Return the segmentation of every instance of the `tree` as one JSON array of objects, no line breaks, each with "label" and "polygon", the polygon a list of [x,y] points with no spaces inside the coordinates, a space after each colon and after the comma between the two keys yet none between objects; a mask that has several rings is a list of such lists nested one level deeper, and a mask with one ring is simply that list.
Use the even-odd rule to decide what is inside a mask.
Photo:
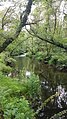
[{"label": "tree", "polygon": [[[7,37],[4,38],[6,39],[0,47],[0,53],[5,50],[6,47],[16,39],[19,35],[22,29],[26,24],[28,17],[31,11],[32,1],[33,0],[28,0],[28,4],[27,2],[26,8],[23,12],[21,11],[19,24],[15,31],[14,35]],[[4,29],[4,25],[3,22],[4,24],[3,20],[6,14],[4,14],[4,16],[2,20],[2,30]],[[8,10],[7,9],[7,11],[8,11]],[[6,11],[6,13],[7,13],[7,12]],[[2,34],[1,33],[1,35],[2,35]]]},{"label": "tree", "polygon": [[[43,17],[43,22],[41,22],[38,24],[34,25],[30,25],[30,32],[28,29],[27,31],[32,35],[35,37],[36,37],[48,43],[63,49],[67,51],[67,43],[66,45],[67,41],[66,43],[65,40],[67,36],[65,35],[66,31],[66,26],[64,24],[66,23],[64,22],[65,20],[62,21],[62,18],[60,17],[63,17],[64,17],[64,13],[63,12],[62,16],[61,15],[61,14],[64,10],[64,8],[62,12],[61,12],[60,8],[63,1],[63,0],[62,1],[60,0],[59,1],[53,0],[48,0],[46,1],[47,0],[43,1],[44,2],[40,4],[39,2],[39,5],[41,6],[36,6],[39,8],[36,8],[36,11],[38,11],[36,16],[34,16],[34,19],[37,19],[39,12],[40,11],[41,11],[41,15],[39,16]],[[65,1],[65,5],[67,4]],[[65,26],[65,28],[63,27]]]},{"label": "tree", "polygon": [[[62,48],[67,51],[67,45],[63,42],[61,42],[62,40],[66,38],[66,27],[65,28],[64,33],[63,30],[64,28],[63,27],[65,23],[65,27],[66,25],[65,21],[63,24],[63,26],[59,20],[60,8],[62,1],[66,1],[64,0],[46,0],[48,1],[44,0],[41,1],[37,0],[28,0],[26,7],[27,8],[23,11],[21,7],[23,5],[21,4],[19,5],[20,9],[20,14],[18,11],[19,15],[15,14],[15,17],[13,13],[13,12],[16,7],[16,3],[13,9],[12,8],[12,12],[10,8],[9,7],[3,16],[2,19],[2,26],[0,34],[1,37],[4,38],[4,39],[0,46],[0,53],[6,49],[8,45],[12,43],[16,38],[18,38],[19,35],[22,30],[23,27],[27,25],[30,25],[30,31],[28,28],[28,32],[35,37],[55,46]],[[28,17],[31,12],[31,7],[33,3],[34,3],[35,8],[33,13],[32,11],[31,17],[32,16],[33,16],[33,20],[30,20],[33,22],[29,23],[26,21],[28,21]],[[8,28],[8,30],[5,34],[5,29],[4,29],[7,24],[7,23],[11,23],[7,26]],[[66,19],[66,12],[64,12],[65,16],[64,20]],[[12,21],[15,24],[13,25],[12,26]],[[42,22],[41,20],[41,16],[43,20]],[[11,30],[10,32],[10,28],[11,26]],[[58,39],[62,39],[61,41]],[[6,34],[8,35],[3,35]],[[18,18],[19,16],[19,20]]]}]

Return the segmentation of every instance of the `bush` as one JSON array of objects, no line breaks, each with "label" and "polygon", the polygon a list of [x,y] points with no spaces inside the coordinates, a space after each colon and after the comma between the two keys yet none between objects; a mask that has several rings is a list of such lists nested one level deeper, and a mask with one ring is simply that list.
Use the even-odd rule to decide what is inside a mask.
[{"label": "bush", "polygon": [[58,54],[60,53],[56,53],[54,54],[53,52],[51,59],[49,60],[49,64],[53,64],[62,66],[63,65],[67,65],[67,58],[66,53],[62,54],[63,53]]},{"label": "bush", "polygon": [[35,55],[35,58],[38,60],[43,60],[45,58],[46,54],[46,52],[44,53],[39,51],[39,53],[38,51]]},{"label": "bush", "polygon": [[33,74],[30,76],[30,78],[23,79],[22,81],[18,81],[15,79],[11,79],[13,78],[6,77],[1,74],[0,75],[0,87],[3,87],[0,89],[5,88],[5,90],[3,92],[9,89],[10,90],[9,95],[12,94],[10,95],[15,94],[16,94],[20,93],[25,96],[30,98],[31,97],[32,98],[38,96],[36,95],[40,95],[41,89],[40,82],[38,76],[37,76]]},{"label": "bush", "polygon": [[23,83],[23,87],[25,87],[25,95],[30,98],[34,98],[39,95],[40,95],[41,90],[40,83],[38,76],[37,76],[33,74],[30,76],[30,78],[24,80]]},{"label": "bush", "polygon": [[16,60],[12,58],[10,58],[7,52],[5,53],[1,53],[0,56],[0,72],[3,72],[4,75],[8,75],[11,71],[12,72],[15,67],[16,63]]},{"label": "bush", "polygon": [[[30,78],[23,79],[22,81],[19,81],[15,79],[9,78],[11,77],[6,77],[0,73],[0,108],[4,113],[3,115],[5,119],[15,119],[13,118],[18,119],[35,119],[34,113],[32,109],[31,109],[29,104],[28,101],[29,101],[31,105],[32,103],[30,99],[32,99],[30,98],[35,99],[39,94],[40,96],[40,90],[41,92],[40,87],[41,89],[40,84],[40,82],[38,76],[37,76],[33,74],[30,77]],[[26,100],[27,99],[29,100]]]},{"label": "bush", "polygon": [[4,118],[7,119],[14,119],[12,118],[17,119],[34,119],[34,114],[32,109],[30,109],[28,101],[24,98],[19,98],[21,99],[15,98],[13,99],[12,99],[4,105]]}]

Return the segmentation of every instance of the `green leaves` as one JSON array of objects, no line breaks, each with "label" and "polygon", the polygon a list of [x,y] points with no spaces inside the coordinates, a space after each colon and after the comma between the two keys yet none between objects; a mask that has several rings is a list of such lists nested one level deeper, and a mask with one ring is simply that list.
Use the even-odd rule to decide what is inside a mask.
[{"label": "green leaves", "polygon": [[24,98],[20,99],[16,98],[14,99],[12,99],[11,102],[9,102],[5,105],[4,114],[5,119],[10,119],[11,117],[15,117],[15,119],[27,119],[25,118],[33,119],[34,113],[33,114],[33,110],[30,109],[28,101]]},{"label": "green leaves", "polygon": [[[4,112],[4,117],[5,119],[9,119],[13,117],[16,119],[35,119],[34,113],[32,109],[30,108],[28,100],[31,100],[30,99],[34,100],[35,98],[36,97],[40,95],[41,88],[40,86],[40,82],[38,76],[37,76],[33,74],[31,76],[29,79],[23,79],[22,82],[18,82],[16,79],[12,79],[4,76],[1,74],[0,75],[0,105],[2,106],[0,106]],[[27,101],[26,98],[28,99]]]},{"label": "green leaves", "polygon": [[[29,83],[28,81],[29,87],[29,88],[27,88],[27,84],[26,81],[24,86],[24,82],[22,83],[21,83],[14,79],[8,78],[4,76],[1,74],[0,75],[0,107],[4,112],[4,118],[7,119],[11,119],[9,118],[15,117],[15,119],[28,119],[26,118],[30,119],[34,119],[34,115],[33,110],[29,107],[29,103],[28,100],[25,99],[25,96],[24,98],[25,94],[27,98],[28,94],[30,98],[30,94],[29,94],[30,92],[32,96],[32,93],[37,93],[36,90],[37,92],[37,87],[33,85],[35,85],[36,81],[35,84],[33,80],[32,84],[33,82],[34,84],[31,85],[31,78]],[[33,86],[35,87],[31,88],[31,86]],[[29,89],[30,87],[31,89]],[[26,94],[25,93],[26,91]],[[24,93],[24,96],[23,95]]]},{"label": "green leaves", "polygon": [[25,93],[26,97],[30,98],[34,98],[39,95],[40,95],[41,90],[40,83],[38,76],[37,76],[33,74],[32,75],[29,79],[26,79],[24,80],[22,85],[23,85],[24,88],[25,86]]},{"label": "green leaves", "polygon": [[62,54],[61,52],[54,52],[56,53],[52,53],[51,59],[49,60],[49,64],[54,64],[60,66],[67,65],[67,58],[66,53]]}]

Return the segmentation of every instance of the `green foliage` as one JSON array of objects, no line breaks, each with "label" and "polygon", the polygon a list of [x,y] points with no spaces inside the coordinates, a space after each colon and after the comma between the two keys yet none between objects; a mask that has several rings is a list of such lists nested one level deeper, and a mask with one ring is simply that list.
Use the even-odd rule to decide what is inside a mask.
[{"label": "green foliage", "polygon": [[13,79],[8,77],[6,77],[0,73],[0,106],[1,110],[5,111],[4,112],[4,115],[5,119],[9,119],[13,117],[15,117],[15,119],[27,119],[25,118],[33,119],[35,118],[32,109],[30,109],[28,101],[24,98],[22,97],[26,97],[29,101],[30,99],[34,100],[36,98],[34,97],[39,97],[40,95],[41,88],[40,86],[40,82],[38,76],[35,76],[33,73],[30,78],[23,79],[22,81],[18,81],[17,79]]},{"label": "green foliage", "polygon": [[49,64],[53,64],[61,66],[63,65],[67,65],[67,58],[66,53],[62,54],[61,52],[56,53],[58,52],[54,53],[53,53],[50,60],[49,59]]},{"label": "green foliage", "polygon": [[1,74],[0,75],[0,87],[4,88],[3,87],[6,89],[4,91],[9,89],[10,93],[9,91],[9,96],[12,94],[16,94],[20,92],[21,90],[23,92],[24,89],[20,83],[21,82],[19,82],[14,79],[6,77]]},{"label": "green foliage", "polygon": [[38,77],[36,79],[36,75],[35,77],[34,75],[29,78],[31,79],[27,79],[24,81],[20,82],[15,79],[13,79],[3,76],[0,72],[0,109],[4,111],[4,115],[5,119],[9,119],[13,117],[15,117],[15,119],[25,119],[27,118],[32,119],[36,118],[34,116],[33,110],[29,107],[29,103],[28,102],[24,97],[24,96],[29,99],[32,98],[32,99],[35,98],[36,95],[38,95],[40,89],[39,89],[40,87]]},{"label": "green foliage", "polygon": [[0,87],[5,87],[6,89],[10,89],[10,90],[9,94],[17,94],[21,92],[22,94],[29,97],[29,98],[32,97],[32,98],[38,95],[39,95],[41,90],[39,89],[41,89],[40,84],[40,82],[38,76],[33,75],[28,79],[23,79],[22,82],[19,82],[13,79],[6,77],[5,77],[2,75],[0,75]]},{"label": "green foliage", "polygon": [[25,118],[33,119],[34,118],[34,114],[32,109],[29,107],[29,103],[28,102],[25,98],[21,97],[16,98],[18,97],[11,97],[7,98],[8,96],[9,94],[10,96],[10,92],[11,90],[10,89],[6,89],[1,87],[0,90],[1,90],[0,93],[0,109],[4,111],[4,117],[5,119],[9,119],[13,117],[15,117],[15,119],[27,119]]},{"label": "green foliage", "polygon": [[12,71],[12,68],[10,66],[6,66],[5,60],[7,56],[7,54],[5,53],[1,53],[0,56],[0,71],[1,71],[5,74],[7,74]]},{"label": "green foliage", "polygon": [[4,75],[8,75],[11,71],[12,72],[15,67],[16,63],[16,60],[10,57],[9,58],[9,53],[7,52],[3,53],[1,53],[0,56],[0,71],[3,72]]},{"label": "green foliage", "polygon": [[12,99],[7,103],[5,104],[4,109],[4,115],[5,119],[9,119],[13,117],[16,119],[27,119],[28,118],[29,119],[33,119],[34,118],[34,114],[32,109],[30,109],[28,101],[24,98],[19,98],[21,99],[15,98],[13,99]]},{"label": "green foliage", "polygon": [[[4,52],[0,54],[0,96],[0,107],[4,112],[4,118],[7,119],[13,118],[18,119],[34,119],[34,114],[32,110],[30,109],[28,101],[29,100],[30,104],[31,97],[34,101],[35,97],[40,96],[41,90],[40,82],[38,76],[34,75],[34,74],[29,78],[21,77],[25,79],[23,79],[20,81],[17,80],[19,79],[14,79],[3,76],[1,73],[6,74],[8,75],[11,71],[12,72],[16,64],[16,61],[8,56],[9,54]],[[36,7],[32,15],[33,17],[32,21],[37,23],[36,24],[32,24],[30,25],[31,27],[35,32],[38,35],[45,39],[45,40],[48,39],[48,41],[54,42],[52,39],[58,42],[64,44],[62,45],[67,45],[67,38],[66,25],[66,16],[64,16],[64,22],[62,23],[58,16],[59,16],[60,12],[59,10],[60,6],[60,5],[55,4],[56,2],[56,0],[55,1],[51,0],[33,0],[34,4],[36,4]],[[53,46],[54,45],[48,45],[50,44],[40,40],[38,39],[40,38],[35,38],[35,34],[30,31],[33,35],[34,36],[29,35],[26,31],[21,31],[21,32],[18,38],[13,42],[9,46],[6,50],[7,51],[9,51],[10,55],[12,52],[14,56],[15,54],[17,55],[26,52],[28,53],[28,56],[32,57],[32,54],[36,60],[42,60],[47,59],[49,64],[54,64],[60,66],[60,65],[63,66],[63,65],[67,66],[67,53],[66,53],[62,50],[58,48]],[[17,27],[19,24],[19,16],[16,12],[15,14],[15,9],[10,9],[5,16],[5,11],[0,12],[0,18],[1,16],[0,23],[0,45],[2,45],[5,40],[5,38],[13,37],[14,33],[15,34]],[[47,104],[53,97],[54,96],[50,97],[45,101],[41,107],[41,108]],[[59,118],[62,114],[66,112],[67,111],[65,111],[58,114],[54,115],[54,118]],[[2,19],[4,16],[4,22],[3,20],[4,26],[4,28],[7,28],[6,32],[5,29],[1,30],[2,23]],[[40,18],[41,20],[43,17],[43,20],[39,22],[37,22]],[[11,66],[7,66],[8,62]],[[47,58],[50,57],[49,59]],[[28,100],[26,100],[27,98]]]},{"label": "green foliage", "polygon": [[6,64],[0,63],[0,71],[4,72],[3,73],[4,75],[5,73],[5,75],[10,73],[12,70],[13,69],[9,66],[4,65]]},{"label": "green foliage", "polygon": [[38,60],[43,60],[47,54],[46,55],[46,51],[45,53],[41,52],[37,52],[35,55],[35,58]]},{"label": "green foliage", "polygon": [[25,32],[21,32],[18,38],[14,41],[8,46],[7,51],[9,51],[11,55],[17,55],[21,53],[19,52],[23,52],[23,45],[24,41],[28,38],[25,37],[28,37],[23,35],[26,35]]},{"label": "green foliage", "polygon": [[26,87],[25,91],[25,95],[30,98],[35,98],[35,97],[40,95],[41,91],[40,82],[38,76],[37,76],[33,74],[33,76],[32,74],[30,78],[25,80],[24,82],[23,80],[23,86]]}]

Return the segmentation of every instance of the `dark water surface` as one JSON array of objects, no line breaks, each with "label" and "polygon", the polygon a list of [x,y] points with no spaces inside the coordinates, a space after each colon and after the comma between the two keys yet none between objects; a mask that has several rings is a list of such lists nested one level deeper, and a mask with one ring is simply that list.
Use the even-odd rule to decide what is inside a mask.
[{"label": "dark water surface", "polygon": [[[59,96],[55,98],[48,103],[46,107],[48,107],[42,111],[39,116],[38,119],[49,119],[52,115],[65,109],[67,109],[67,72],[61,72],[54,70],[56,69],[51,66],[49,66],[49,65],[42,62],[35,61],[34,59],[31,59],[27,57],[16,57],[17,63],[17,67],[20,72],[23,70],[26,71],[33,72],[38,75],[39,75],[39,77],[41,84],[42,100],[43,102],[48,98],[57,92],[59,93]],[[56,118],[59,119],[67,119],[67,113],[63,118],[59,117],[61,118]]]}]

